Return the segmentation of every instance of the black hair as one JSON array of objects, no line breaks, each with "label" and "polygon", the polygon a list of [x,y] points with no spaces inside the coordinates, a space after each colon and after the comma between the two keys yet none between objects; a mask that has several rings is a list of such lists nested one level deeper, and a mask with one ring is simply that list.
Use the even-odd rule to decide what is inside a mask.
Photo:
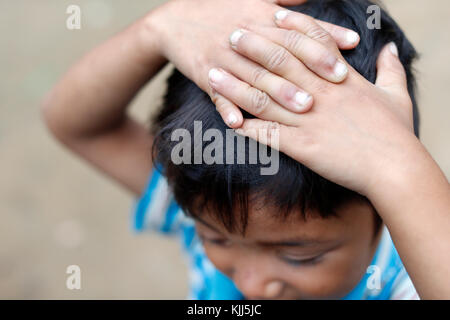
[{"label": "black hair", "polygon": [[[153,148],[154,163],[160,167],[173,190],[175,199],[187,214],[194,217],[200,216],[205,208],[232,233],[238,226],[243,234],[247,225],[249,207],[256,204],[273,208],[273,216],[283,219],[296,212],[305,220],[309,214],[325,218],[336,215],[336,209],[351,201],[364,201],[370,204],[366,198],[355,192],[327,180],[300,163],[280,152],[279,157],[279,171],[273,175],[261,175],[262,163],[228,164],[194,164],[192,152],[192,164],[174,164],[171,159],[172,148],[178,143],[171,140],[172,131],[183,127],[194,137],[194,121],[201,121],[203,130],[214,128],[225,134],[227,127],[216,110],[209,96],[178,71],[174,70],[168,81],[168,86],[162,109],[153,122],[153,133],[155,137]],[[395,42],[399,51],[399,57],[406,71],[409,93],[413,103],[414,129],[417,137],[419,133],[419,119],[415,95],[415,82],[412,68],[412,64],[417,55],[415,50],[400,28],[385,10],[381,9],[381,29],[369,29],[366,24],[368,17],[367,8],[374,3],[364,0],[310,0],[304,4],[288,8],[311,16],[315,18],[354,30],[360,35],[361,41],[355,49],[341,52],[347,62],[373,84],[377,76],[376,62],[381,49],[391,41]],[[381,220],[375,212],[377,229],[381,224]],[[248,160],[248,137],[244,149]],[[203,142],[203,149],[212,142]],[[253,117],[244,112],[244,116],[248,118]]]}]

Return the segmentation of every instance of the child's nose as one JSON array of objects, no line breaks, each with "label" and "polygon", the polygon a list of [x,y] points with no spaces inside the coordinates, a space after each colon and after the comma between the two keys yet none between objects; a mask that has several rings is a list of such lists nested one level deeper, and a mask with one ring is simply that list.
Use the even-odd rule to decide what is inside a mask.
[{"label": "child's nose", "polygon": [[247,267],[244,269],[236,269],[233,278],[234,283],[244,296],[248,299],[274,299],[280,297],[282,293],[284,285],[282,281],[277,280],[272,277],[264,270],[260,268]]}]

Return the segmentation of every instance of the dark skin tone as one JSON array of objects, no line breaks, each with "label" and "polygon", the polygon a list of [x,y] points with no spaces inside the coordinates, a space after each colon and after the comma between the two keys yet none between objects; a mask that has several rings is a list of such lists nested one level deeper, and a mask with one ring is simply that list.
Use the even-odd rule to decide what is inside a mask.
[{"label": "dark skin tone", "polygon": [[232,279],[235,284],[247,299],[338,299],[346,295],[358,284],[371,262],[379,241],[381,232],[375,230],[375,220],[372,208],[368,203],[352,202],[337,210],[337,217],[323,218],[310,217],[304,220],[293,212],[285,222],[275,219],[267,207],[249,210],[249,223],[243,236],[239,231],[231,233],[218,221],[206,212],[195,219],[197,232],[203,243],[207,256],[218,269]]}]

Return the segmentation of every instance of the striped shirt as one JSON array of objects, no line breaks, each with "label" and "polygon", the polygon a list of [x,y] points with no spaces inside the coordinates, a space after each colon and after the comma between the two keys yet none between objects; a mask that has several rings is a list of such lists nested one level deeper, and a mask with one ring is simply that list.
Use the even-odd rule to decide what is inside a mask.
[{"label": "striped shirt", "polygon": [[[154,169],[150,177],[146,190],[135,202],[132,214],[133,229],[137,232],[151,231],[179,238],[188,263],[189,275],[189,294],[188,299],[197,300],[237,300],[244,299],[244,297],[229,278],[214,267],[206,255],[201,242],[196,233],[193,219],[185,215],[183,211],[176,203],[167,181],[159,170]],[[383,226],[382,236],[372,261],[365,274],[359,283],[344,299],[349,300],[401,300],[420,299],[404,267],[392,241],[387,228]]]}]

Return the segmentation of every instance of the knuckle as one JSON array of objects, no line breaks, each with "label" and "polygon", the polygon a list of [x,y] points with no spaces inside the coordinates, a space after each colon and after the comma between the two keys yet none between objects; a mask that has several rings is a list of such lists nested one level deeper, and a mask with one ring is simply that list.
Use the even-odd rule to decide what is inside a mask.
[{"label": "knuckle", "polygon": [[247,30],[252,31],[254,30],[254,26],[253,25],[249,23],[244,21],[245,22],[238,22],[237,24],[237,28]]},{"label": "knuckle", "polygon": [[312,92],[316,95],[328,94],[330,90],[330,86],[329,82],[325,81],[321,79],[318,79],[312,82],[311,84],[311,88],[313,88]]},{"label": "knuckle", "polygon": [[292,49],[295,53],[301,50],[303,43],[305,39],[302,34],[294,30],[290,30],[286,32],[285,41],[285,43],[284,41],[285,47]]},{"label": "knuckle", "polygon": [[310,63],[310,68],[311,66],[314,70],[325,69],[330,70],[328,71],[333,72],[334,66],[336,62],[336,58],[325,50],[321,50],[321,52],[318,52],[315,56]]},{"label": "knuckle", "polygon": [[285,66],[289,58],[289,54],[288,51],[281,47],[276,47],[278,48],[268,51],[266,62],[267,60],[267,66],[269,70],[278,70]]},{"label": "knuckle", "polygon": [[270,138],[277,137],[279,134],[280,126],[281,125],[277,122],[272,121],[270,124],[269,133],[270,131]]},{"label": "knuckle", "polygon": [[316,24],[310,26],[307,32],[307,34],[310,38],[323,42],[328,42],[332,41],[332,39],[329,33],[322,28]]},{"label": "knuckle", "polygon": [[314,25],[316,24],[315,19],[311,16],[304,14],[300,14],[300,18],[304,20],[305,25]]},{"label": "knuckle", "polygon": [[216,107],[216,109],[219,113],[225,109],[226,104],[224,100],[225,99],[217,98],[219,97],[214,97],[212,100]]},{"label": "knuckle", "polygon": [[265,126],[265,129],[263,134],[266,136],[264,137],[266,142],[269,143],[273,140],[272,139],[276,137],[278,132],[280,128],[280,126],[278,122],[270,121],[268,121]]},{"label": "knuckle", "polygon": [[260,82],[268,73],[268,70],[264,68],[260,67],[257,67],[253,70],[251,78],[252,84],[256,84]]},{"label": "knuckle", "polygon": [[253,112],[255,116],[261,115],[267,108],[268,107],[270,98],[269,97],[265,92],[255,89],[253,91],[252,89],[251,100],[251,105]]},{"label": "knuckle", "polygon": [[302,151],[305,155],[314,153],[315,149],[317,149],[318,145],[317,139],[314,135],[309,132],[305,131],[307,130],[302,130],[302,134],[299,139],[299,143],[302,147]]},{"label": "knuckle", "polygon": [[217,109],[220,103],[220,100],[219,95],[215,92],[213,91],[211,95],[210,96],[211,100],[216,106]]},{"label": "knuckle", "polygon": [[226,106],[225,103],[221,102],[222,103],[217,103],[216,106],[216,110],[220,113],[222,113],[224,110]]}]

